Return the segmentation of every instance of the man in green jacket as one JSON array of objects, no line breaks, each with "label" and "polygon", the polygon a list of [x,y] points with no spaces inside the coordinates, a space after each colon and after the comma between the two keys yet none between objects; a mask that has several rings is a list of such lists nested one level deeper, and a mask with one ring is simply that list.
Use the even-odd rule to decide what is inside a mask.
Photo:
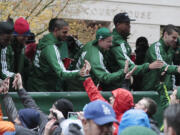
[{"label": "man in green jacket", "polygon": [[28,91],[59,91],[63,89],[61,88],[57,88],[57,83],[59,80],[67,80],[76,79],[80,77],[80,76],[84,76],[83,71],[84,73],[84,69],[71,71],[66,70],[62,61],[62,59],[68,57],[68,50],[67,45],[65,41],[68,34],[69,27],[67,21],[66,23],[63,19],[55,18],[49,22],[49,29],[50,33],[49,33],[39,40],[39,44],[38,44],[32,70],[28,81]]},{"label": "man in green jacket", "polygon": [[[8,44],[10,44],[10,42],[12,35],[11,37],[13,30],[13,25],[7,22],[0,22],[0,50],[1,48],[0,54],[1,58],[0,67],[0,78],[4,80],[4,79],[8,77],[12,77],[14,76],[13,67],[13,56],[11,55],[12,51],[12,47]],[[11,57],[8,57],[9,56]]]},{"label": "man in green jacket", "polygon": [[[6,44],[6,47],[2,48],[1,51],[1,76],[4,80],[7,77],[13,77],[15,73],[20,73],[22,76],[25,87],[26,87],[27,80],[29,69],[29,62],[26,56],[25,55],[25,43],[30,33],[30,30],[28,22],[22,17],[21,17],[17,19],[14,24],[14,30],[12,39],[8,39],[11,41],[9,44]],[[13,25],[12,23],[11,25]]]},{"label": "man in green jacket", "polygon": [[156,90],[156,86],[159,82],[161,74],[165,69],[166,66],[168,66],[167,72],[165,76],[164,77],[164,83],[166,86],[168,91],[173,89],[175,85],[175,77],[171,75],[180,73],[180,67],[178,66],[173,65],[173,60],[175,52],[173,48],[173,46],[177,43],[178,33],[178,29],[173,25],[167,25],[164,29],[163,31],[162,38],[160,38],[160,40],[151,45],[146,53],[145,62],[149,62],[149,63],[154,61],[159,60],[163,61],[164,65],[161,69],[156,70],[152,70],[144,75],[142,83],[142,89],[145,90]]},{"label": "man in green jacket", "polygon": [[[127,41],[128,37],[130,34],[130,21],[134,21],[134,19],[130,19],[127,13],[123,12],[125,13],[119,13],[116,15],[115,15],[113,20],[115,27],[112,34],[113,36],[113,44],[110,50],[107,58],[108,58],[109,65],[108,68],[111,72],[115,72],[119,70],[120,69],[124,68],[125,62],[127,59],[129,62],[129,68],[130,70],[136,66],[132,60],[130,58],[131,52],[131,48]],[[163,64],[161,61],[156,61],[150,64],[148,63],[144,63],[143,65],[138,65],[137,68],[133,74],[133,75],[142,74],[149,71],[151,69],[161,68]],[[129,89],[130,84],[129,83],[127,80],[124,80],[119,83],[124,84],[123,87],[127,89]],[[118,89],[118,86],[117,87]]]},{"label": "man in green jacket", "polygon": [[[80,57],[79,58],[76,64],[76,69],[80,69],[83,65],[84,64],[84,60],[88,60],[91,66],[91,70],[90,74],[93,80],[96,85],[100,85],[103,90],[110,90],[106,87],[105,89],[104,85],[108,84],[112,84],[113,81],[119,82],[125,78],[126,72],[124,69],[119,70],[116,72],[110,73],[106,68],[106,62],[104,58],[112,45],[112,35],[109,29],[108,29],[104,27],[99,29],[98,29],[96,33],[96,39],[90,42],[89,42],[82,48]],[[76,79],[75,81],[72,81],[68,86],[68,90],[84,90],[84,88],[82,84],[83,80],[79,80],[79,83]],[[109,89],[112,90],[114,89]]]}]

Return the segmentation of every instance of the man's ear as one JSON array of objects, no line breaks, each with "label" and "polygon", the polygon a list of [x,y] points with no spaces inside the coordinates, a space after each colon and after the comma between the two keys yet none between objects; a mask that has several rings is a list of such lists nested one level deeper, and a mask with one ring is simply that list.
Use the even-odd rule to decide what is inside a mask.
[{"label": "man's ear", "polygon": [[82,118],[81,120],[83,125],[86,125],[87,121],[85,118]]},{"label": "man's ear", "polygon": [[170,135],[176,135],[176,134],[175,130],[171,127],[168,127],[168,132],[169,130]]},{"label": "man's ear", "polygon": [[57,32],[59,30],[56,26],[54,29],[54,32]]},{"label": "man's ear", "polygon": [[167,32],[164,32],[164,37],[167,38],[168,34]]},{"label": "man's ear", "polygon": [[144,112],[146,112],[147,114],[148,109],[146,108],[145,107]]},{"label": "man's ear", "polygon": [[84,131],[85,130],[89,129],[88,128],[88,119],[87,121],[84,117],[83,119],[81,119]]}]

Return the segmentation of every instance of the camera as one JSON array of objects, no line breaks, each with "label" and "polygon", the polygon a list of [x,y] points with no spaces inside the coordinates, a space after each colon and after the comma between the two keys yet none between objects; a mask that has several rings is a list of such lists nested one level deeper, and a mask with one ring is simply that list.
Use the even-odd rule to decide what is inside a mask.
[{"label": "camera", "polygon": [[77,112],[68,112],[68,118],[73,119],[78,119],[78,115]]}]

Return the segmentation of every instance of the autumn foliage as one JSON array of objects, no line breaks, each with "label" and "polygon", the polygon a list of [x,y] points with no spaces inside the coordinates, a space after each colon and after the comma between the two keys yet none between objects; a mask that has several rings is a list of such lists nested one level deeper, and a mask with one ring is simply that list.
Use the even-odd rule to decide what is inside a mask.
[{"label": "autumn foliage", "polygon": [[[31,31],[35,33],[38,39],[42,37],[42,35],[46,32],[48,27],[48,23],[51,18],[57,17],[61,17],[61,14],[68,4],[73,1],[74,7],[77,1],[78,2],[82,2],[85,0],[2,0],[0,3],[0,9],[1,15],[0,19],[1,21],[5,21],[8,17],[9,16],[15,20],[19,17],[21,16],[28,20],[30,27]],[[70,20],[65,20],[69,22],[70,28],[70,34],[77,37],[80,41],[85,44],[87,42],[94,39],[95,37],[95,33],[98,28],[102,26],[101,24],[95,23],[90,23],[84,20],[76,20],[68,19]]]}]

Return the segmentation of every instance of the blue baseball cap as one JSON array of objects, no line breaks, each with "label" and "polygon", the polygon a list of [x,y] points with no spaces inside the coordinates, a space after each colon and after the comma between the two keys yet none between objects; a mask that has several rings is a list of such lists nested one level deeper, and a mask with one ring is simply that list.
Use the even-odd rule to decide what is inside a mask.
[{"label": "blue baseball cap", "polygon": [[147,115],[143,110],[137,109],[131,109],[127,111],[123,114],[121,121],[119,125],[118,131],[118,135],[121,134],[122,131],[126,128],[132,126],[141,126],[145,127],[150,128],[150,124],[149,119]]},{"label": "blue baseball cap", "polygon": [[15,130],[14,132],[7,132],[9,131],[6,132],[2,135],[15,135],[16,134]]},{"label": "blue baseball cap", "polygon": [[107,103],[103,101],[99,100],[95,100],[95,101],[89,103],[85,106],[84,111],[84,117],[87,119],[93,120],[97,125],[104,125],[108,123],[115,122],[119,123],[118,122],[116,119],[116,116],[114,111],[110,104]]}]

